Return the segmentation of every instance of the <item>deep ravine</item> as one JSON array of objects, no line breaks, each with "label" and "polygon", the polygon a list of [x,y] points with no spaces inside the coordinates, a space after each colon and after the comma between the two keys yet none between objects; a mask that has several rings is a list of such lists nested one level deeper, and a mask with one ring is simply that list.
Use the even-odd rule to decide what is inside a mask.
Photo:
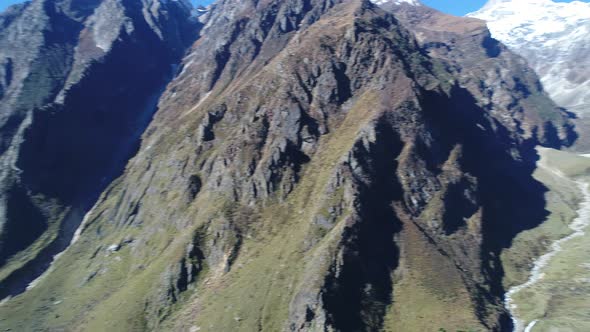
[{"label": "deep ravine", "polygon": [[139,138],[151,120],[161,95],[175,70],[171,65],[179,63],[181,57],[198,36],[200,24],[192,14],[192,6],[186,1],[161,2],[157,0],[137,1],[35,0],[8,8],[0,17],[0,164],[4,165],[0,173],[0,299],[23,292],[27,285],[46,270],[56,255],[68,246],[85,213],[92,207],[101,193],[114,179],[122,174],[129,158],[133,157],[139,146]]},{"label": "deep ravine", "polygon": [[[70,210],[63,219],[56,237],[49,245],[44,248],[32,259],[9,275],[0,286],[0,301],[20,294],[33,287],[40,278],[50,270],[55,261],[72,243],[83,224],[84,218],[98,199],[100,192],[95,192]],[[120,174],[122,166],[126,164],[127,160],[138,149],[139,138],[150,122],[157,109],[158,102],[167,84],[176,76],[177,66],[173,65],[169,77],[159,90],[150,97],[146,102],[143,110],[138,117],[136,128],[132,137],[121,143],[117,151],[114,151],[113,156],[116,161],[105,178],[115,178]]]}]

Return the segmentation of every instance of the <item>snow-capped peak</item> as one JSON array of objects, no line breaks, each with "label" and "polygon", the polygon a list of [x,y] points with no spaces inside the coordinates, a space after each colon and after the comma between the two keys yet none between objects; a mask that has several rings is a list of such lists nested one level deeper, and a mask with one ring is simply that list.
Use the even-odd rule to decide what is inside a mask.
[{"label": "snow-capped peak", "polygon": [[401,4],[405,3],[411,5],[417,6],[421,5],[420,1],[418,0],[372,0],[370,1],[377,5],[382,5],[390,3],[397,4]]},{"label": "snow-capped peak", "polygon": [[504,3],[509,3],[522,5],[531,4],[537,4],[550,3],[553,1],[549,0],[497,0],[488,0],[486,4],[483,6],[482,10],[483,10],[497,6],[498,6]]},{"label": "snow-capped peak", "polygon": [[[466,15],[487,20],[491,28],[497,33],[509,33],[512,28],[525,23],[533,28],[529,31],[538,35],[550,32],[564,31],[572,24],[577,24],[582,20],[590,20],[590,4],[584,2],[576,1],[569,3],[559,3],[548,0],[491,0],[479,11]],[[496,23],[502,21],[503,28]]]},{"label": "snow-capped peak", "polygon": [[568,3],[556,2],[549,0],[490,0],[481,10],[466,15],[485,20],[494,38],[499,40],[528,60],[530,65],[537,71],[545,88],[557,103],[564,107],[574,108],[580,112],[590,114],[590,40],[590,3],[578,1]]}]

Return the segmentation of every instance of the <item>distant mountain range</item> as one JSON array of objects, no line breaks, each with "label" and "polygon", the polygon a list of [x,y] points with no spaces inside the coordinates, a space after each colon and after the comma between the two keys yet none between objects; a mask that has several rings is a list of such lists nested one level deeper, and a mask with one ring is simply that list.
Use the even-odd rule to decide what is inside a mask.
[{"label": "distant mountain range", "polygon": [[[505,43],[510,49],[523,56],[538,74],[545,89],[559,105],[577,114],[581,119],[578,123],[583,133],[590,133],[590,73],[590,3],[578,1],[567,3],[544,0],[491,0],[482,9],[469,15],[486,21],[493,37]],[[583,135],[583,144],[580,148],[587,151],[590,147],[587,141],[587,135]]]}]

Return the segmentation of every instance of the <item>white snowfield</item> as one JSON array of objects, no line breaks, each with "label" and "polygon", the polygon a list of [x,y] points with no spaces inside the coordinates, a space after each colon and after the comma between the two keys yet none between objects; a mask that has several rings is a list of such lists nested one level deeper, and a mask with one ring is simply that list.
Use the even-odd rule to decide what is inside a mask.
[{"label": "white snowfield", "polygon": [[490,0],[481,10],[466,15],[487,21],[492,36],[505,44],[511,49],[525,58],[538,74],[545,89],[560,106],[567,108],[581,115],[585,112],[590,116],[590,3],[586,2],[576,1],[569,3],[559,3],[548,0]]}]

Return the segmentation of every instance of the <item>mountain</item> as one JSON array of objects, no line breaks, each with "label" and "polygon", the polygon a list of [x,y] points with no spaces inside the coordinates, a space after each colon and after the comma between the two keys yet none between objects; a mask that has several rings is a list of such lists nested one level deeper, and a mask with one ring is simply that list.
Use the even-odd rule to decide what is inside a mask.
[{"label": "mountain", "polygon": [[[590,3],[578,1],[567,3],[544,0],[495,0],[489,2],[480,10],[469,15],[486,21],[493,37],[507,45],[510,49],[524,57],[538,74],[545,89],[557,104],[575,113],[581,118],[578,122],[582,133],[589,133],[590,97]],[[579,149],[586,151],[590,146],[586,135],[582,135],[584,139],[580,141]]]},{"label": "mountain", "polygon": [[[27,291],[0,304],[0,325],[15,330],[102,330],[246,331],[509,330],[512,322],[503,305],[503,264],[500,255],[516,235],[545,221],[545,187],[533,178],[538,144],[557,148],[570,145],[575,138],[569,117],[549,99],[527,62],[493,39],[482,20],[448,16],[421,5],[394,2],[377,4],[359,0],[219,0],[199,20],[202,27],[158,101],[157,111],[142,137],[141,146],[125,168],[124,173],[108,186],[86,217],[72,244]],[[136,86],[114,75],[91,91],[107,89],[116,81],[130,88]],[[95,101],[77,104],[70,116],[106,98]],[[133,83],[143,82],[145,73],[133,73]],[[183,27],[186,15],[169,20]],[[94,124],[75,123],[80,132]],[[14,288],[3,280],[5,295]],[[108,21],[118,15],[101,15]],[[12,17],[27,19],[17,11]],[[122,5],[141,3],[121,0]],[[46,186],[62,188],[61,182]]]},{"label": "mountain", "polygon": [[94,0],[36,0],[11,7],[0,16],[0,165],[0,264],[3,268],[0,273],[2,298],[10,293],[9,289],[23,289],[51,259],[68,245],[83,216],[110,182],[122,172],[127,161],[138,147],[139,138],[155,110],[157,100],[185,49],[196,35],[198,24],[190,15],[190,4],[180,1],[162,2],[158,1]]}]

